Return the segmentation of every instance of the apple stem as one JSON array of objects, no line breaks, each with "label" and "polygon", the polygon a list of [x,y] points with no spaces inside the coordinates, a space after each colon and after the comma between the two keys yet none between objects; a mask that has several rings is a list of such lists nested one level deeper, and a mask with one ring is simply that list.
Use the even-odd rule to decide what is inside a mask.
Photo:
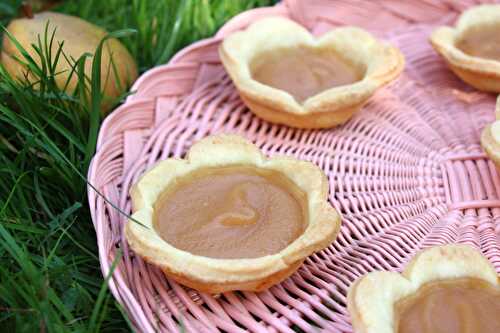
[{"label": "apple stem", "polygon": [[25,17],[32,19],[34,17],[32,7],[29,3],[25,2],[24,1],[21,5],[21,9]]}]

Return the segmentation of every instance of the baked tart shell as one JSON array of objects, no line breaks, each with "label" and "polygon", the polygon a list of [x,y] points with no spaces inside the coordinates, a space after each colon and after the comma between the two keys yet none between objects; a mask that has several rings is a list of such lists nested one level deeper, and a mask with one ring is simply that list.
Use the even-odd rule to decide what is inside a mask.
[{"label": "baked tart shell", "polygon": [[[237,32],[226,38],[219,48],[219,55],[224,66],[239,92],[242,99],[252,112],[261,118],[271,122],[299,128],[328,128],[345,123],[357,110],[361,108],[378,89],[398,77],[404,67],[404,57],[398,49],[377,40],[364,30],[354,27],[344,27],[335,29],[315,39],[308,31],[298,24],[285,18],[273,17],[260,20],[249,26],[246,30]],[[287,91],[264,84],[253,78],[251,63],[266,53],[279,52],[284,49],[302,51],[306,49],[322,53],[330,52],[340,57],[361,73],[360,79],[350,84],[336,86],[319,92],[310,96],[302,102],[298,101]]]},{"label": "baked tart shell", "polygon": [[500,290],[500,281],[493,266],[481,253],[469,246],[455,244],[429,248],[422,251],[412,259],[401,274],[393,272],[372,272],[358,279],[350,288],[348,294],[348,307],[355,333],[395,333],[396,321],[394,307],[396,303],[410,296],[418,294],[420,288],[430,283],[435,283],[463,278],[468,279],[478,279]]},{"label": "baked tart shell", "polygon": [[459,48],[457,44],[464,35],[471,31],[477,31],[487,26],[497,26],[500,30],[500,5],[480,5],[465,11],[458,20],[455,28],[445,26],[437,28],[431,35],[430,40],[433,47],[443,58],[451,70],[461,79],[466,83],[482,91],[500,93],[500,61],[469,55]]},{"label": "baked tart shell", "polygon": [[500,138],[500,94],[497,98],[496,111],[496,122],[488,125],[483,129],[481,137],[481,144],[489,157],[494,163],[499,173],[500,173],[500,141],[497,139]]},{"label": "baked tart shell", "polygon": [[[311,163],[286,157],[266,158],[257,147],[240,137],[232,135],[218,135],[203,139],[192,146],[185,159],[170,159],[160,162],[142,176],[130,191],[134,213],[125,228],[125,236],[131,248],[146,261],[160,267],[169,277],[186,286],[209,293],[217,293],[234,290],[262,291],[283,280],[296,271],[306,257],[330,245],[334,240],[340,229],[340,215],[327,201],[329,185],[326,177],[320,169]],[[248,259],[221,259],[192,254],[174,247],[161,238],[153,226],[154,205],[161,193],[180,177],[200,168],[222,167],[242,164],[279,171],[299,187],[307,196],[308,225],[300,236],[279,252],[261,257]]]}]

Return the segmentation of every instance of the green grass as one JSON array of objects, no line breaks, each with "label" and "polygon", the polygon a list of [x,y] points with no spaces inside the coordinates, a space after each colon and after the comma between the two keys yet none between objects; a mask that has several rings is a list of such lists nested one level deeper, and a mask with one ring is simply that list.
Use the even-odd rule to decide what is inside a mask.
[{"label": "green grass", "polygon": [[[130,327],[123,311],[111,295],[100,272],[94,231],[87,203],[85,173],[95,150],[96,138],[101,119],[98,106],[102,97],[98,88],[100,78],[95,74],[88,85],[83,84],[85,78],[80,70],[84,57],[76,60],[74,75],[78,75],[80,84],[74,92],[66,93],[57,88],[54,80],[56,55],[50,54],[46,46],[50,41],[50,28],[48,36],[41,36],[40,43],[35,46],[46,66],[37,66],[35,61],[27,57],[21,59],[38,77],[38,89],[34,89],[32,84],[14,79],[0,65],[0,301],[0,331],[33,332],[64,332],[129,331]],[[141,71],[166,62],[180,48],[198,39],[210,36],[228,19],[239,12],[255,6],[266,5],[273,1],[262,0],[164,1],[114,0],[67,1],[53,9],[81,17],[117,33],[136,59]],[[21,1],[9,0],[0,2],[0,22],[5,26],[16,14]],[[94,56],[94,67],[99,68],[99,56]]]}]

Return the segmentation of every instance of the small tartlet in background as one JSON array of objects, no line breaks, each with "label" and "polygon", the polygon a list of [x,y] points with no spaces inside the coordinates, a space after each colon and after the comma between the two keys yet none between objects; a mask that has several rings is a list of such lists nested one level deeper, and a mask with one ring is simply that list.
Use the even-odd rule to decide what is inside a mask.
[{"label": "small tartlet in background", "polygon": [[481,137],[481,144],[487,154],[490,158],[495,164],[498,171],[500,174],[500,94],[497,98],[496,111],[496,121],[486,126],[483,131]]},{"label": "small tartlet in background", "polygon": [[[398,49],[377,40],[364,30],[354,27],[343,27],[335,29],[315,39],[305,28],[290,20],[278,17],[271,17],[253,23],[246,30],[237,32],[227,37],[220,46],[219,53],[223,64],[232,79],[244,102],[256,115],[270,122],[301,128],[327,128],[345,123],[379,88],[398,77],[404,67],[404,57]],[[266,66],[263,72],[271,72],[276,76],[281,76],[280,84],[272,86],[255,78],[259,67]],[[324,81],[337,75],[352,75],[351,79],[335,83],[330,89]],[[310,94],[302,94],[299,98],[289,91],[303,89]],[[281,89],[280,86],[291,87],[291,89]],[[328,68],[333,63],[334,67]]]},{"label": "small tartlet in background", "polygon": [[457,22],[455,27],[442,26],[438,28],[431,34],[430,41],[435,50],[441,55],[451,70],[466,83],[482,91],[493,92],[500,93],[500,4],[492,5],[482,5],[473,7],[462,13]]}]

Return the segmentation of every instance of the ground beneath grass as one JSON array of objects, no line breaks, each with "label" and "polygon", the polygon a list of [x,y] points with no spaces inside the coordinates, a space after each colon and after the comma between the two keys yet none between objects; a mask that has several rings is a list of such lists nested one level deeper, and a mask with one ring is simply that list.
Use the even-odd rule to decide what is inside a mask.
[{"label": "ground beneath grass", "polygon": [[[56,88],[54,66],[39,67],[38,84],[36,90],[32,84],[14,79],[0,65],[0,332],[65,332],[130,331],[131,327],[125,313],[109,292],[99,269],[95,235],[87,203],[85,174],[95,149],[96,138],[102,118],[96,103],[101,97],[95,79],[87,86],[90,90],[89,99],[78,93],[68,93]],[[237,13],[253,7],[269,5],[273,0],[187,0],[183,1],[115,0],[83,0],[55,1],[31,0],[35,12],[44,8],[81,17],[110,31],[131,29],[135,31],[122,31],[122,41],[135,58],[141,72],[167,61],[177,50],[197,40],[213,35],[220,26]],[[2,0],[0,4],[0,23],[5,26],[20,13],[21,0]],[[57,60],[51,57],[41,46],[40,57],[53,66]]]}]

